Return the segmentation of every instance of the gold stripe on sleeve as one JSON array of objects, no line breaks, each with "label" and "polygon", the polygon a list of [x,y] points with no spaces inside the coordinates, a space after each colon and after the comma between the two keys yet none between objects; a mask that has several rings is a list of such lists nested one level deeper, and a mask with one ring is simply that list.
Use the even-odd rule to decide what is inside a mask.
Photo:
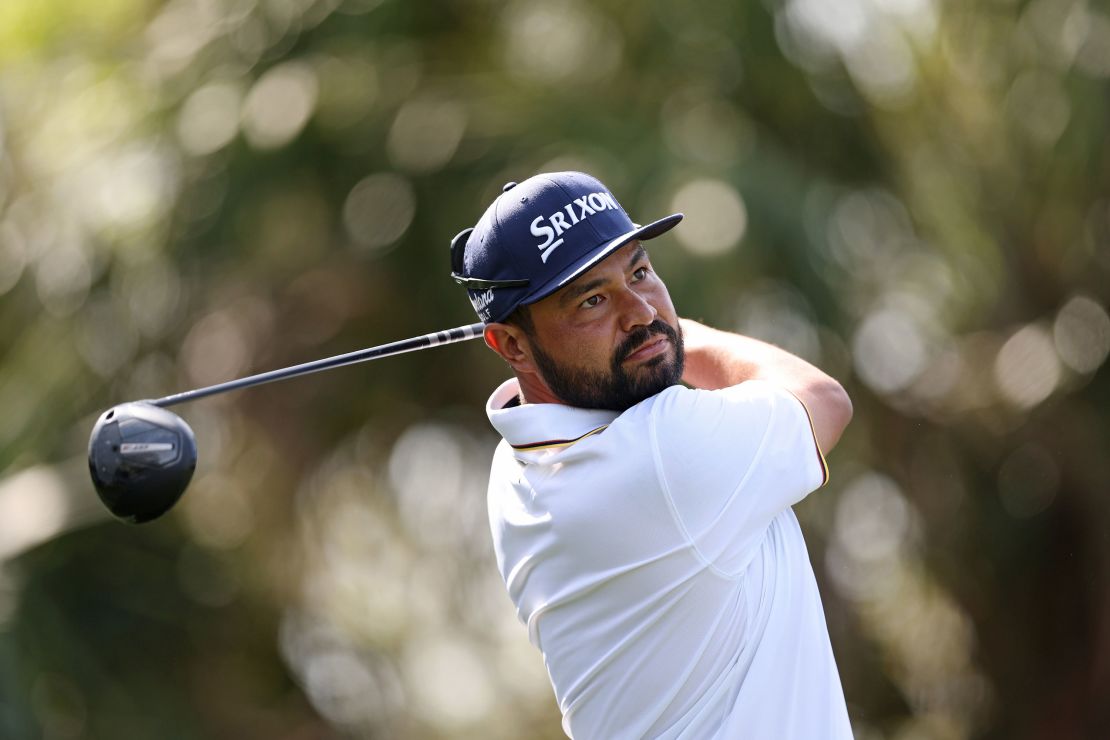
[{"label": "gold stripe on sleeve", "polygon": [[830,477],[830,473],[828,465],[822,450],[816,439],[816,434],[813,422],[812,416],[806,404],[796,395],[787,389],[784,389],[794,397],[802,406],[805,412],[814,444],[822,470],[823,479],[819,488],[824,487],[828,482]]}]

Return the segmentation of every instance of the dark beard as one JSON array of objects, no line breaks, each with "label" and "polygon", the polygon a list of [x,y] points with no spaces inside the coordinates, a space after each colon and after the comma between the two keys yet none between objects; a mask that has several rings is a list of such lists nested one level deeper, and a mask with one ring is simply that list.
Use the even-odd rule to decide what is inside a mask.
[{"label": "dark beard", "polygon": [[[680,382],[684,367],[684,347],[680,333],[659,318],[649,325],[636,328],[614,351],[609,371],[592,370],[560,364],[544,351],[534,336],[530,337],[536,363],[552,392],[565,403],[574,407],[623,411],[670,386]],[[653,358],[634,370],[634,374],[626,371],[621,361],[656,334],[665,335],[675,349],[675,359],[669,360],[665,354]]]}]

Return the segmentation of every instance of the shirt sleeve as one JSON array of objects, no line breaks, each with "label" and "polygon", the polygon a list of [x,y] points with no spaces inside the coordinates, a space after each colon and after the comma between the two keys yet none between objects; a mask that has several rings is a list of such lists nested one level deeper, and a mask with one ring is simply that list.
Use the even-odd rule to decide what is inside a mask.
[{"label": "shirt sleeve", "polygon": [[807,409],[791,392],[765,381],[750,381],[726,389],[708,391],[675,387],[660,395],[650,417],[653,453],[661,486],[680,529],[708,563],[728,577],[741,573],[759,546],[772,519],[827,481],[827,468],[817,444]]}]

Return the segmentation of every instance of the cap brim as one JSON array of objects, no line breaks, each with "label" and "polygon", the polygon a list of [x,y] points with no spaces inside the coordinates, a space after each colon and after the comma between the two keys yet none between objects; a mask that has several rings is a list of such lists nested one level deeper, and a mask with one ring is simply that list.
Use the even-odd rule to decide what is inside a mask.
[{"label": "cap brim", "polygon": [[519,301],[518,305],[527,305],[535,303],[564,287],[595,266],[611,254],[634,240],[650,240],[670,230],[683,219],[684,214],[676,213],[635,229],[605,243],[592,252],[586,260],[571,266],[531,292]]}]

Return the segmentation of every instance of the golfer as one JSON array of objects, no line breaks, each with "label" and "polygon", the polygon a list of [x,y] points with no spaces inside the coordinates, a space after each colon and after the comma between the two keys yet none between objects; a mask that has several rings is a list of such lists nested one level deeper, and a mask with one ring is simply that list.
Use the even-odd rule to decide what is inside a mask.
[{"label": "golfer", "polygon": [[515,377],[498,387],[487,403],[488,417],[503,438],[493,457],[488,494],[489,516],[498,568],[532,643],[542,652],[568,735],[574,738],[743,738],[749,740],[850,740],[852,733],[814,575],[793,505],[827,481],[823,453],[832,450],[853,412],[843,387],[812,365],[771,345],[680,318],[643,244],[678,224],[681,213],[639,227],[602,183],[580,172],[542,174],[506,187],[477,223],[452,240],[452,269],[485,325],[485,341],[510,367]]}]

